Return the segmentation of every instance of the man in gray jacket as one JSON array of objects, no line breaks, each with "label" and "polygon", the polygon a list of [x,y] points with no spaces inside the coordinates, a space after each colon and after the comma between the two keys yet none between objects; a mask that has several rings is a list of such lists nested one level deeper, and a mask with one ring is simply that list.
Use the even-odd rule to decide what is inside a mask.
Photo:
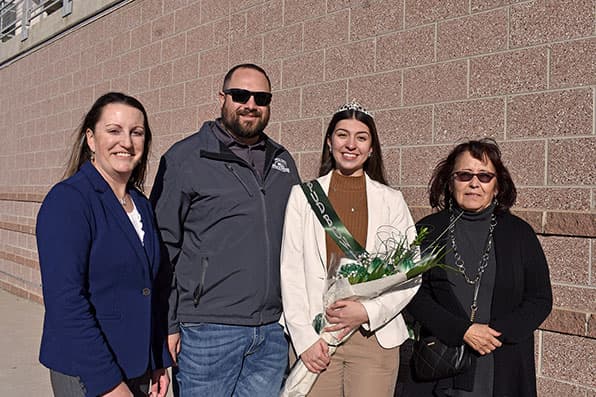
[{"label": "man in gray jacket", "polygon": [[178,366],[176,376],[180,396],[278,396],[286,364],[288,346],[278,321],[282,312],[279,273],[279,262],[285,206],[292,186],[299,182],[298,172],[290,154],[263,132],[269,120],[271,96],[270,80],[264,70],[252,63],[234,66],[226,75],[219,96],[222,118],[204,123],[198,132],[175,144],[162,157],[151,196],[164,246],[164,258],[173,272],[168,311],[170,352]]}]

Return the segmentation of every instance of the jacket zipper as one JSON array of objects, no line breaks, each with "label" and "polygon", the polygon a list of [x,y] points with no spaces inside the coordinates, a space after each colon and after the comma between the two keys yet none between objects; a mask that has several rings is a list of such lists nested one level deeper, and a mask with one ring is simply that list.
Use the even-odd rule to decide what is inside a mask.
[{"label": "jacket zipper", "polygon": [[206,273],[208,266],[208,258],[204,257],[203,257],[201,261],[202,270],[201,271],[201,276],[199,284],[193,293],[193,302],[195,307],[197,307],[200,301],[200,299],[203,294],[205,279]]},{"label": "jacket zipper", "polygon": [[231,164],[227,163],[226,162],[225,166],[238,180],[242,185],[245,189],[250,197],[253,197],[253,193],[251,192],[246,184],[242,179],[240,176],[232,166]]}]

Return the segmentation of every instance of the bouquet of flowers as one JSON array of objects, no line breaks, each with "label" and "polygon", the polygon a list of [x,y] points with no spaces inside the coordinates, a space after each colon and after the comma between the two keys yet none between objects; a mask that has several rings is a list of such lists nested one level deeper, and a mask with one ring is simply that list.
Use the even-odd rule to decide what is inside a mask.
[{"label": "bouquet of flowers", "polygon": [[[445,266],[440,263],[444,256],[444,249],[431,244],[425,251],[420,252],[420,245],[429,233],[428,228],[422,228],[414,241],[408,243],[407,238],[392,227],[381,227],[377,232],[377,237],[381,243],[380,253],[372,254],[365,251],[358,253],[352,253],[352,258],[342,258],[338,261],[333,261],[328,268],[328,288],[323,297],[324,306],[327,307],[338,300],[347,298],[360,300],[371,299],[390,292],[407,289],[418,286],[421,282],[421,274],[436,266]],[[301,360],[297,360],[286,381],[281,394],[282,397],[296,397],[305,396],[312,387],[318,375],[309,371]],[[313,326],[322,339],[326,341],[329,346],[329,354],[333,354],[338,346],[350,337],[353,331],[342,338],[338,339],[340,331],[330,332],[323,331],[327,325],[324,313],[319,313],[313,320]],[[404,307],[414,295],[409,293],[408,302],[403,302]]]}]

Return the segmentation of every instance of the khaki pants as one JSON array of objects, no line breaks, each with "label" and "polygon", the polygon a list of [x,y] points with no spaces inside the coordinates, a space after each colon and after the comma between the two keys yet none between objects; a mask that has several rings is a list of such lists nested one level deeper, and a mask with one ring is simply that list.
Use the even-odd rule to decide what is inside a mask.
[{"label": "khaki pants", "polygon": [[387,397],[393,397],[399,363],[399,347],[387,349],[380,346],[373,333],[367,333],[361,328],[339,347],[331,358],[331,362],[328,368],[320,374],[308,396],[313,397],[360,397],[364,396]]}]

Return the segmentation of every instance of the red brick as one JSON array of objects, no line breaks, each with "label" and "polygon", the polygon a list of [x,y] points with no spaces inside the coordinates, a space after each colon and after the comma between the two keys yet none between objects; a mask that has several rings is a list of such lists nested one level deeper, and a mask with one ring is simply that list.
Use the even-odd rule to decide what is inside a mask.
[{"label": "red brick", "polygon": [[198,64],[199,57],[196,53],[176,60],[173,63],[173,81],[174,83],[192,80],[197,78],[198,72],[199,62]]},{"label": "red brick", "polygon": [[500,143],[502,154],[502,160],[509,170],[516,185],[521,186],[527,185],[536,186],[540,186],[545,184],[545,144],[541,141],[510,141]]},{"label": "red brick", "polygon": [[383,36],[377,38],[377,47],[376,64],[378,70],[388,70],[429,63],[433,62],[435,58],[435,45],[434,41],[435,34],[435,30],[433,26],[427,26],[403,32],[398,32]]},{"label": "red brick", "polygon": [[133,94],[145,91],[149,89],[150,74],[149,70],[143,70],[134,73],[130,75],[129,87],[132,94]]},{"label": "red brick", "polygon": [[268,1],[247,11],[247,35],[252,35],[259,34],[283,27],[283,0],[271,0],[273,1]]},{"label": "red brick", "polygon": [[187,37],[186,44],[186,54],[190,54],[198,52],[204,50],[212,48],[214,39],[214,33],[213,24],[208,24],[206,25],[202,25],[196,28],[191,30],[186,33]]},{"label": "red brick", "polygon": [[242,41],[242,45],[234,45],[230,46],[229,57],[231,66],[232,65],[243,63],[250,63],[261,64],[263,59],[263,39],[259,36],[246,38]]},{"label": "red brick", "polygon": [[194,80],[189,82],[185,84],[185,106],[194,106],[210,102],[215,99],[214,93],[213,78],[211,77],[205,77],[205,78]]},{"label": "red brick", "polygon": [[172,120],[174,120],[171,131],[173,134],[192,133],[199,129],[198,123],[197,112],[197,106],[191,106],[187,107],[173,110],[171,114]]},{"label": "red brick", "polygon": [[543,332],[543,346],[542,375],[552,378],[558,379],[569,382],[578,383],[592,388],[596,387],[596,377],[593,376],[596,372],[596,361],[593,359],[596,354],[596,339],[583,338],[575,336],[561,335],[548,332]]},{"label": "red brick", "polygon": [[181,9],[176,10],[175,14],[174,21],[175,32],[180,32],[189,30],[197,26],[197,22],[201,20],[201,14],[200,10],[201,2],[193,2],[189,6]]},{"label": "red brick", "polygon": [[510,10],[510,42],[512,47],[523,47],[558,40],[569,39],[593,35],[594,9],[595,5],[593,0],[561,0],[557,1],[547,0],[537,0],[532,2],[512,6]]},{"label": "red brick", "polygon": [[427,186],[432,174],[432,171],[438,162],[447,156],[452,147],[450,146],[434,146],[406,147],[402,148],[401,169],[402,167],[400,184],[408,186]]},{"label": "red brick", "polygon": [[471,58],[470,63],[470,96],[476,97],[518,93],[546,89],[547,63],[547,50],[543,48],[534,48],[513,52],[501,53],[478,58]]},{"label": "red brick", "polygon": [[211,22],[215,20],[229,15],[230,11],[230,7],[231,3],[230,0],[218,0],[216,1],[201,1],[201,23],[206,23]]},{"label": "red brick", "polygon": [[385,166],[385,175],[388,182],[390,186],[400,186],[403,184],[401,175],[402,169],[401,163],[402,151],[398,148],[393,148],[389,147],[383,149],[383,158]]},{"label": "red brick", "polygon": [[397,2],[393,0],[378,0],[373,2],[366,2],[358,5],[351,8],[351,22],[350,26],[351,40],[358,40],[387,33],[398,30],[403,29],[403,8],[401,2]]},{"label": "red brick", "polygon": [[468,56],[478,54],[493,52],[507,48],[507,29],[508,23],[506,10],[501,9],[495,11],[474,15],[439,23],[437,37],[437,59],[443,60]]},{"label": "red brick", "polygon": [[299,88],[279,91],[273,92],[273,99],[271,105],[271,122],[281,121],[296,120],[300,118],[301,110],[300,98],[301,97]]},{"label": "red brick", "polygon": [[161,42],[157,42],[141,48],[140,49],[141,67],[146,68],[161,64]]},{"label": "red brick", "polygon": [[[131,32],[131,48],[132,50],[140,48],[145,46],[151,43],[151,23],[147,23],[134,28]],[[155,43],[159,45],[161,43]]]},{"label": "red brick", "polygon": [[329,82],[303,88],[302,101],[302,117],[306,117],[325,116],[332,115],[335,110],[345,103],[347,99],[346,94],[347,93],[346,80]]},{"label": "red brick", "polygon": [[[430,212],[430,208],[429,204],[427,187],[402,187],[401,190],[413,217],[415,212],[418,214],[418,217],[413,220],[418,221],[424,216],[422,213],[427,214],[425,213]],[[414,208],[418,208],[415,211]]]},{"label": "red brick", "polygon": [[146,1],[142,3],[141,8],[141,12],[142,22],[145,22],[157,19],[162,15],[163,9],[163,0],[153,0],[151,1]]},{"label": "red brick", "polygon": [[491,99],[487,100],[481,100],[447,103],[435,105],[435,138],[436,142],[457,142],[466,139],[477,139],[481,137],[490,137],[499,140],[503,138],[504,130],[504,100],[500,99]]},{"label": "red brick", "polygon": [[199,75],[204,76],[221,73],[225,73],[228,69],[227,65],[228,59],[227,46],[220,46],[207,51],[201,52],[199,62]]},{"label": "red brick", "polygon": [[167,63],[165,64],[159,65],[152,68],[150,72],[150,84],[151,88],[158,88],[166,86],[172,83],[172,63]]},{"label": "red brick", "polygon": [[[549,210],[590,211],[590,188],[583,189],[575,187],[572,195],[568,188],[553,188],[547,187],[543,188],[523,187],[517,186],[518,196],[516,206],[523,208],[537,208]],[[513,175],[514,181],[517,175]]]},{"label": "red brick", "polygon": [[305,153],[299,153],[298,156],[294,156],[295,160],[297,161],[299,170],[300,176],[303,181],[311,180],[318,177],[318,171],[320,166],[320,162],[321,156],[320,152],[309,152]]},{"label": "red brick", "polygon": [[216,38],[221,39],[218,43],[220,45],[225,41],[229,40],[231,42],[241,41],[245,39],[247,35],[246,33],[247,27],[247,17],[246,12],[241,12],[230,15],[229,19],[228,17],[216,22],[215,32],[217,32]]},{"label": "red brick", "polygon": [[317,17],[325,13],[326,4],[326,0],[285,0],[284,5],[284,23],[288,25]]},{"label": "red brick", "polygon": [[572,236],[583,236],[592,238],[596,238],[596,213],[574,212],[560,212],[550,211],[546,213],[545,228],[545,233]]},{"label": "red brick", "polygon": [[549,265],[551,280],[553,282],[559,282],[577,285],[587,285],[589,282],[589,277],[590,243],[588,239],[582,238],[549,237],[540,238]]},{"label": "red brick", "polygon": [[272,32],[265,36],[264,39],[265,58],[269,60],[274,59],[287,57],[296,54],[301,51],[302,45],[302,24],[294,24],[296,25],[287,26]]},{"label": "red brick", "polygon": [[295,121],[283,122],[281,126],[281,139],[280,143],[291,152],[313,151],[313,152],[322,150],[324,132],[322,122],[320,118],[315,119],[301,120]]},{"label": "red brick", "polygon": [[324,51],[318,51],[300,55],[295,57],[286,59],[283,62],[282,75],[282,84],[284,88],[291,88],[308,84],[312,84],[323,80],[324,64]]},{"label": "red brick", "polygon": [[552,286],[553,294],[553,307],[563,308],[593,313],[596,312],[596,291],[593,287],[579,286],[572,286],[560,285],[554,282]]},{"label": "red brick", "polygon": [[123,55],[118,58],[118,63],[120,68],[119,73],[121,75],[127,75],[132,73],[138,71],[141,63],[140,54],[140,49]]},{"label": "red brick", "polygon": [[596,37],[589,39],[563,43],[551,44],[551,56],[550,67],[551,71],[550,78],[550,88],[592,85],[596,84]]},{"label": "red brick", "polygon": [[496,8],[523,1],[527,0],[471,0],[470,5],[471,10],[474,12],[487,10]]},{"label": "red brick", "polygon": [[537,379],[537,396],[550,396],[555,397],[559,396],[572,397],[586,397],[586,389],[574,384],[565,383],[559,381],[538,376]]},{"label": "red brick", "polygon": [[453,62],[426,66],[405,70],[403,80],[403,100],[405,105],[429,103],[447,101],[460,99],[466,97],[467,79],[467,68],[465,60]]},{"label": "red brick", "polygon": [[596,138],[578,138],[576,139],[560,139],[550,140],[548,144],[548,181],[549,185],[581,185],[586,186],[596,184],[596,169],[593,164],[596,164]]},{"label": "red brick", "polygon": [[355,98],[368,110],[391,107],[397,106],[401,104],[401,71],[397,71],[350,79],[348,83],[348,98]]},{"label": "red brick", "polygon": [[186,46],[186,33],[181,33],[177,35],[163,40],[162,45],[162,61],[168,62],[176,58],[184,57]]},{"label": "red brick", "polygon": [[304,22],[304,31],[308,33],[304,38],[304,50],[309,51],[334,46],[341,45],[347,43],[349,39],[349,12],[346,10]]},{"label": "red brick", "polygon": [[174,33],[174,23],[175,19],[174,17],[175,13],[170,13],[152,21],[152,31],[151,38],[152,42],[166,38],[170,36]]},{"label": "red brick", "polygon": [[432,127],[433,123],[432,110],[432,106],[422,106],[424,107],[407,108],[379,111],[375,112],[375,120],[379,137],[382,147],[393,146],[427,144],[432,143]]},{"label": "red brick", "polygon": [[176,85],[165,87],[160,89],[160,110],[163,111],[173,109],[180,108],[184,106],[184,96],[185,92],[184,87],[184,82]]},{"label": "red brick", "polygon": [[582,135],[590,135],[592,128],[593,114],[591,89],[581,89],[572,91],[564,91],[544,93],[511,97],[508,101],[507,107],[508,123],[508,137],[512,138],[537,136],[544,137]]},{"label": "red brick", "polygon": [[405,19],[406,27],[408,27],[430,23],[435,21],[454,17],[464,15],[468,13],[468,0],[405,0]]},{"label": "red brick", "polygon": [[325,63],[325,74],[326,80],[333,80],[371,73],[374,71],[374,49],[375,45],[373,40],[363,41],[330,48],[326,50]]}]

